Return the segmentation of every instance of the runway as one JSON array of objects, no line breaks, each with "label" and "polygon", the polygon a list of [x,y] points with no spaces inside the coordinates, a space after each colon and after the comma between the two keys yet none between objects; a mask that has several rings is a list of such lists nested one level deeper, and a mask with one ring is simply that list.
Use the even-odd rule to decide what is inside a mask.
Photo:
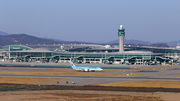
[{"label": "runway", "polygon": [[[36,83],[39,84],[57,85],[72,85],[78,86],[91,85],[95,85],[109,83],[117,82],[130,81],[144,81],[148,80],[163,81],[180,81],[180,78],[176,78],[174,77],[180,76],[180,70],[141,70],[137,72],[109,72],[112,73],[122,73],[129,74],[129,76],[76,76],[52,75],[20,75],[4,74],[0,74],[0,77],[17,77],[34,78],[67,78],[69,83],[67,84],[64,82],[66,81],[62,81],[58,84],[57,84],[54,82]],[[35,68],[40,70],[4,70],[0,70],[1,71],[18,71],[25,72],[23,71],[36,72],[40,72],[38,71],[45,72],[62,72],[62,71],[59,71],[52,70],[52,68],[51,67],[49,71],[43,71],[43,68]],[[22,66],[21,68],[9,67],[4,67],[2,68],[9,69],[22,69]],[[74,72],[81,73],[82,72],[77,71],[63,71],[63,72]],[[130,75],[131,73],[140,74],[142,75]],[[103,73],[110,73],[108,72],[100,72]],[[100,73],[98,72],[91,72],[94,73]],[[75,84],[70,83],[72,82],[75,82]],[[120,70],[118,69],[112,69],[115,70]],[[28,67],[27,69],[29,69]]]}]

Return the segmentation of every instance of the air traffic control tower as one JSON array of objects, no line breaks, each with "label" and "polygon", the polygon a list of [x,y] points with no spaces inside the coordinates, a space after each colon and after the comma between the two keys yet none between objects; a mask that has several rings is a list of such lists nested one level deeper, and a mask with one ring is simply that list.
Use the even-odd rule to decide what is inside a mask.
[{"label": "air traffic control tower", "polygon": [[123,53],[124,49],[124,43],[125,31],[124,33],[125,29],[124,30],[122,25],[120,25],[120,28],[118,30],[119,44],[119,52],[122,53]]}]

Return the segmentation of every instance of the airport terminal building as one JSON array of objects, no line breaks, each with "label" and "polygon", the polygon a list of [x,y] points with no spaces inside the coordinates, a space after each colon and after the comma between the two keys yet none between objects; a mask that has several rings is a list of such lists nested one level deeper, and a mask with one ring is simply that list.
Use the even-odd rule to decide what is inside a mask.
[{"label": "airport terminal building", "polygon": [[[107,64],[116,64],[147,65],[152,65],[157,64],[161,65],[172,64],[176,64],[180,62],[180,49],[176,48],[153,47],[145,46],[134,47],[130,46],[125,46],[124,44],[125,30],[122,25],[121,25],[118,31],[119,42],[119,46],[115,46],[105,45],[107,46],[92,44],[69,44],[39,45],[12,45],[4,46],[0,51],[0,57],[2,61],[9,61],[9,60],[13,62],[37,62],[35,61],[44,62],[54,62],[58,63],[69,62],[70,60],[74,62],[82,63]],[[30,47],[35,47],[33,46],[38,47],[40,48],[32,48]]]}]

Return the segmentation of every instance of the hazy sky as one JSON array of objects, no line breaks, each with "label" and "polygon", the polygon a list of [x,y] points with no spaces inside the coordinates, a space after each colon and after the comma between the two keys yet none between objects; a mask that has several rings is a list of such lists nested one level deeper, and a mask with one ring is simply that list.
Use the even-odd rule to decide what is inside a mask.
[{"label": "hazy sky", "polygon": [[180,40],[180,0],[0,0],[0,31],[6,32],[10,34],[18,34],[23,33],[34,36],[41,37],[54,38],[69,41],[74,41],[97,42],[106,42],[113,41],[118,39],[117,30],[121,24],[124,26],[126,34],[125,35],[125,39],[132,39],[145,41],[156,42],[166,42],[176,40]]}]

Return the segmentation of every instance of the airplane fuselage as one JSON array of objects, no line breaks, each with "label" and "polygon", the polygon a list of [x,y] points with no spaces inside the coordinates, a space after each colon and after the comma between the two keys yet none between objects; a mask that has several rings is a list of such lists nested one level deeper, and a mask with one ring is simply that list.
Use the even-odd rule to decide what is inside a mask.
[{"label": "airplane fuselage", "polygon": [[79,66],[75,66],[73,63],[73,62],[70,61],[71,68],[75,70],[82,70],[87,72],[92,71],[100,71],[104,70],[100,67],[86,67],[88,66],[85,67],[81,66],[83,67]]},{"label": "airplane fuselage", "polygon": [[73,67],[75,68],[71,68],[77,70],[90,71],[101,71],[103,70],[99,67]]}]

